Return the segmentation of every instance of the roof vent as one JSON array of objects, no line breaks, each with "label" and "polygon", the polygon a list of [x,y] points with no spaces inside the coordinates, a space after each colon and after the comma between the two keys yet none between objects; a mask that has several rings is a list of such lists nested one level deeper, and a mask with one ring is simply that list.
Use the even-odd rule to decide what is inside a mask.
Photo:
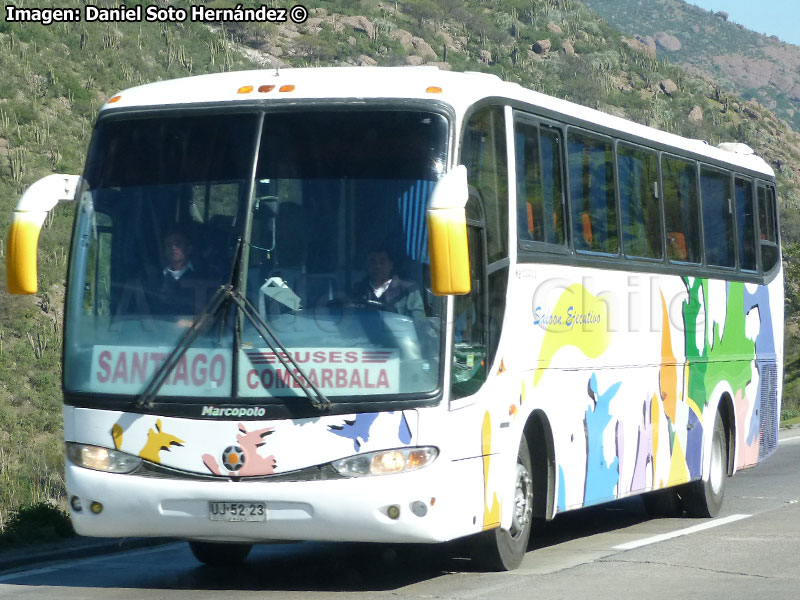
[{"label": "roof vent", "polygon": [[755,153],[753,149],[747,145],[742,143],[729,142],[727,143],[722,143],[718,144],[718,148],[724,151],[742,155],[754,155]]}]

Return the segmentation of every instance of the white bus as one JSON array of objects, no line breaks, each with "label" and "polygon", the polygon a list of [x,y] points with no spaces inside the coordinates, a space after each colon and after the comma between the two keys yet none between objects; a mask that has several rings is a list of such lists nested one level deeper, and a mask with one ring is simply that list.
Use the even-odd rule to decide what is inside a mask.
[{"label": "white bus", "polygon": [[77,202],[67,286],[63,370],[67,490],[72,523],[79,534],[91,536],[165,536],[186,539],[201,562],[226,563],[244,560],[252,544],[273,539],[436,543],[472,535],[483,567],[512,570],[524,558],[533,520],[645,492],[649,505],[677,499],[690,515],[713,516],[719,511],[727,477],[776,450],[782,373],[783,291],[774,172],[741,143],[712,147],[536,93],[486,74],[458,74],[431,68],[326,68],[215,74],[141,86],[112,97],[99,113],[83,177],[53,175],[32,186],[20,201],[8,238],[8,285],[16,294],[36,292],[36,246],[42,218],[61,199]]}]

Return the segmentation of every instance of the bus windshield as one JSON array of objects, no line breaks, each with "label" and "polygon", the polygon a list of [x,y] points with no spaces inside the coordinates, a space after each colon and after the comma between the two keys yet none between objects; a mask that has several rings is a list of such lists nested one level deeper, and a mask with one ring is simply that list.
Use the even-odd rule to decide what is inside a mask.
[{"label": "bus windshield", "polygon": [[220,312],[216,323],[193,341],[162,385],[157,396],[168,397],[269,402],[301,395],[304,378],[333,401],[354,397],[434,393],[440,383],[440,301],[430,291],[425,208],[446,162],[448,122],[441,114],[416,110],[362,109],[232,113],[142,114],[103,119],[97,127],[80,192],[70,266],[66,322],[64,382],[66,393],[136,395],[143,391],[158,368],[222,285],[233,284],[251,303],[294,360],[294,368],[259,336],[256,326],[230,305]]}]

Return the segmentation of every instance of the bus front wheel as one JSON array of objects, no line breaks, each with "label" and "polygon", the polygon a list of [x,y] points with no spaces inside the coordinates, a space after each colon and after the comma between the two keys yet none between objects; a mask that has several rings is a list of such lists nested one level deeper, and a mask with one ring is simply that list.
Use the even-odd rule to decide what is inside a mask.
[{"label": "bus front wheel", "polygon": [[722,506],[727,477],[728,461],[728,451],[725,428],[719,413],[715,418],[711,448],[710,466],[708,477],[688,484],[684,487],[682,496],[685,510],[689,516],[705,518],[717,516]]},{"label": "bus front wheel", "polygon": [[531,458],[524,435],[519,446],[516,468],[516,482],[513,502],[514,506],[510,530],[498,528],[478,534],[472,553],[472,560],[481,570],[501,571],[517,569],[523,560],[531,533],[533,501],[533,475]]},{"label": "bus front wheel", "polygon": [[231,566],[240,564],[246,559],[252,547],[252,544],[232,543],[221,543],[194,541],[190,541],[189,544],[191,550],[196,559],[205,564],[212,566]]}]

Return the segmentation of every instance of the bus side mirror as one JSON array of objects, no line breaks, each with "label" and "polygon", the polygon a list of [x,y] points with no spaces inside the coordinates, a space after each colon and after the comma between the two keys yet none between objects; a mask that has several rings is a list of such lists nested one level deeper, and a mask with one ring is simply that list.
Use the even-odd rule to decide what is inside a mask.
[{"label": "bus side mirror", "polygon": [[38,241],[41,228],[49,211],[60,201],[73,200],[80,177],[75,175],[54,174],[43,178],[31,185],[24,193],[17,204],[6,239],[6,280],[8,291],[12,294],[33,294],[37,292],[37,261]]},{"label": "bus side mirror", "polygon": [[468,197],[467,170],[465,166],[459,165],[450,171],[440,179],[434,188],[427,212],[432,289],[434,295],[462,295],[470,292],[471,286],[465,208]]}]

